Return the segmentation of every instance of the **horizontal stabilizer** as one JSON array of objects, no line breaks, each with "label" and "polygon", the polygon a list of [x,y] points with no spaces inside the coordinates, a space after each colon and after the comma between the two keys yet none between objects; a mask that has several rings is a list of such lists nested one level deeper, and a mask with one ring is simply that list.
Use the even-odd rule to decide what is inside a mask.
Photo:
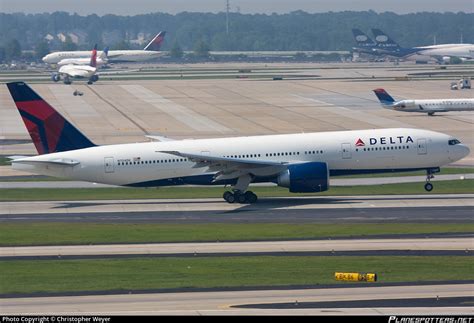
[{"label": "horizontal stabilizer", "polygon": [[34,160],[29,158],[27,159],[22,159],[12,161],[15,163],[31,164],[29,165],[38,164],[49,164],[53,165],[70,166],[74,166],[80,164],[80,162],[75,160],[60,158],[62,159],[44,160]]}]

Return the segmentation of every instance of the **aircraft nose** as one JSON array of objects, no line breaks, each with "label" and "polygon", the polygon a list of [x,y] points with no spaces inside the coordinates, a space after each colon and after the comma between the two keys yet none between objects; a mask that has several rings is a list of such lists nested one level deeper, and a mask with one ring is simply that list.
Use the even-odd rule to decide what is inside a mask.
[{"label": "aircraft nose", "polygon": [[461,152],[462,156],[461,159],[469,155],[470,154],[470,150],[469,147],[468,147],[465,145],[460,145],[462,146],[461,148]]},{"label": "aircraft nose", "polygon": [[462,159],[470,154],[470,150],[468,146],[461,144],[459,144],[454,147],[451,159],[454,161],[457,161]]}]

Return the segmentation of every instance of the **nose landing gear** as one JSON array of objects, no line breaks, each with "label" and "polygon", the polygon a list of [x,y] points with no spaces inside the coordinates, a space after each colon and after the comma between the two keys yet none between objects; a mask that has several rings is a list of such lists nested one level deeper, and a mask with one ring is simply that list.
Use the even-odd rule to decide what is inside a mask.
[{"label": "nose landing gear", "polygon": [[432,191],[434,186],[430,182],[430,180],[434,178],[434,176],[433,174],[440,171],[440,169],[438,168],[436,169],[427,169],[426,182],[424,186],[424,189],[429,192],[431,192]]}]

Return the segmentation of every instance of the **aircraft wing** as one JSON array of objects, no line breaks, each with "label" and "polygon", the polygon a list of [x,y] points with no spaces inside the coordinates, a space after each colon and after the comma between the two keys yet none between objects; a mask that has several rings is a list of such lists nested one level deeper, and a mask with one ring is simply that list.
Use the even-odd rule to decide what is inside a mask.
[{"label": "aircraft wing", "polygon": [[145,137],[149,138],[150,139],[162,142],[175,141],[177,140],[164,136],[156,135],[146,135]]},{"label": "aircraft wing", "polygon": [[208,155],[206,154],[199,154],[176,151],[156,151],[160,153],[165,153],[181,157],[187,158],[191,161],[197,163],[193,168],[208,167],[208,172],[217,172],[214,179],[215,181],[220,180],[237,178],[245,174],[250,174],[260,176],[269,176],[277,174],[286,169],[289,163],[285,162],[266,161],[258,160],[251,160],[239,158],[232,158]]}]

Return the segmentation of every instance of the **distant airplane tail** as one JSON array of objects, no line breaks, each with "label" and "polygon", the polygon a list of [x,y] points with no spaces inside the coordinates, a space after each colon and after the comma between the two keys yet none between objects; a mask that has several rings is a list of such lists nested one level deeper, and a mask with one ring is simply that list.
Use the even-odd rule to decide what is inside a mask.
[{"label": "distant airplane tail", "polygon": [[368,36],[359,29],[355,28],[351,30],[352,31],[354,39],[359,47],[365,47],[374,46],[376,43]]},{"label": "distant airplane tail", "polygon": [[145,46],[144,50],[147,51],[159,51],[164,40],[165,34],[166,36],[166,31],[161,31]]},{"label": "distant airplane tail", "polygon": [[33,142],[39,155],[85,148],[96,146],[91,141],[63,117],[24,82],[10,82],[7,86]]},{"label": "distant airplane tail", "polygon": [[107,60],[108,58],[109,47],[107,45],[103,50],[100,56],[99,57],[103,60]]},{"label": "distant airplane tail", "polygon": [[92,67],[97,67],[97,44],[96,44],[93,49],[92,51],[90,63],[89,65]]},{"label": "distant airplane tail", "polygon": [[375,38],[375,43],[376,41],[377,46],[386,49],[399,49],[400,47],[398,43],[397,43],[391,38],[382,31],[379,29],[371,29],[372,32]]},{"label": "distant airplane tail", "polygon": [[380,88],[373,90],[375,94],[381,103],[381,104],[385,106],[389,106],[393,105],[395,101],[384,89]]}]

